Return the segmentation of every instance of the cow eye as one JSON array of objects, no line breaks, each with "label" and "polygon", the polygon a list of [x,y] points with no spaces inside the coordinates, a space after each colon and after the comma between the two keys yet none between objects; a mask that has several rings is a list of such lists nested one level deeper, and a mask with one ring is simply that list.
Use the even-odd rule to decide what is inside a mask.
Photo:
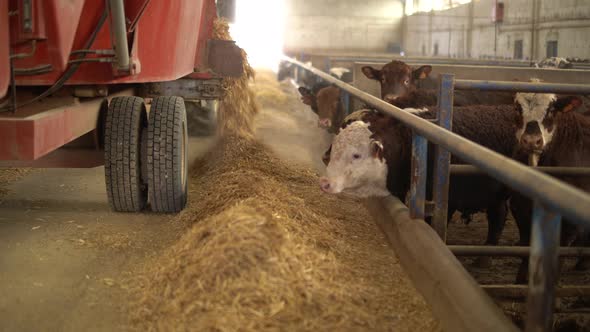
[{"label": "cow eye", "polygon": [[405,85],[409,85],[409,80],[405,80],[404,83]]},{"label": "cow eye", "polygon": [[353,159],[359,159],[360,158],[360,154],[355,154],[357,153],[353,154]]}]

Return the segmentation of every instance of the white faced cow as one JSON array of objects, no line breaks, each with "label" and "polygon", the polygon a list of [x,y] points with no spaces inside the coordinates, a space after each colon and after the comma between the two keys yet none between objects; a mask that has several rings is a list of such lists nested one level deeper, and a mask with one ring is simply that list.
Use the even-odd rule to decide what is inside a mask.
[{"label": "white faced cow", "polygon": [[[558,96],[554,94],[530,93],[518,93],[515,99],[517,108],[519,112],[515,125],[515,133],[517,144],[514,153],[514,158],[532,166],[590,167],[590,118],[574,111],[583,102],[578,96]],[[529,245],[531,233],[532,201],[515,190],[511,195],[510,208],[519,229],[520,237],[519,245]],[[584,230],[564,219],[561,235],[561,245],[566,246],[571,245],[575,240],[587,245],[589,239],[583,237]],[[564,181],[586,191],[590,191],[590,178],[576,178],[560,177]],[[524,258],[517,274],[517,283],[525,283],[527,278],[528,258]],[[587,268],[588,260],[579,260],[577,268]]]},{"label": "white faced cow", "polygon": [[369,129],[369,124],[360,120],[351,123],[335,137],[331,147],[330,161],[327,167],[327,177],[320,178],[320,187],[325,192],[335,194],[344,192],[358,197],[385,196],[389,195],[386,183],[388,169],[387,162],[383,156],[383,146],[381,142],[372,138],[373,133]]}]

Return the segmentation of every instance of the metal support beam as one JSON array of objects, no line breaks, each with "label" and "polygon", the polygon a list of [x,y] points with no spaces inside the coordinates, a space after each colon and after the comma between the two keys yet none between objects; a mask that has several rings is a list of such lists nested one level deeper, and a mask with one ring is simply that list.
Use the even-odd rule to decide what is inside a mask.
[{"label": "metal support beam", "polygon": [[345,91],[341,91],[340,96],[343,109],[344,113],[347,115],[351,113],[350,102],[350,95],[349,93]]},{"label": "metal support beam", "polygon": [[[528,257],[530,254],[530,247],[524,246],[499,246],[477,245],[448,245],[449,249],[457,256],[492,256],[515,257]],[[590,247],[560,247],[557,254],[561,257],[590,257]]]},{"label": "metal support beam", "polygon": [[427,157],[428,141],[423,137],[415,133],[414,132],[412,139],[411,175],[410,176],[411,180],[410,195],[410,217],[417,219],[424,219],[425,215],[425,201],[426,189],[427,167]]},{"label": "metal support beam", "polygon": [[115,40],[114,41],[117,63],[117,69],[119,70],[128,71],[130,66],[130,59],[128,46],[126,22],[123,0],[109,0],[111,15],[111,26]]},{"label": "metal support beam", "polygon": [[553,322],[553,313],[555,301],[555,288],[558,277],[558,251],[560,240],[561,216],[548,211],[537,201],[535,201],[533,211],[531,241],[531,253],[529,263],[529,294],[527,300],[526,332],[546,332],[552,330]]},{"label": "metal support beam", "polygon": [[324,71],[328,74],[331,68],[331,61],[329,57],[326,57],[325,60],[324,69],[325,67]]},{"label": "metal support beam", "polygon": [[[528,290],[529,290],[527,285],[482,285],[481,287],[492,296],[496,297],[509,298],[517,299],[526,297],[528,294]],[[567,297],[590,296],[590,286],[581,286],[578,285],[574,286],[560,286],[555,289],[555,297]]]},{"label": "metal support beam", "polygon": [[590,94],[590,84],[572,84],[550,83],[535,83],[533,84],[526,82],[496,81],[478,80],[455,80],[455,88],[459,90],[473,90],[496,91],[528,92],[541,93],[575,94]]},{"label": "metal support beam", "polygon": [[[538,171],[549,175],[558,176],[566,176],[583,177],[590,176],[590,168],[580,167],[530,167]],[[477,175],[485,175],[486,173],[478,168],[474,166],[470,165],[451,165],[450,170],[452,175],[470,176]]]},{"label": "metal support beam", "polygon": [[[434,159],[433,200],[435,205],[433,213],[432,226],[442,239],[446,244],[447,232],[448,206],[448,196],[450,177],[450,153],[440,145],[436,145],[434,152]],[[453,103],[453,89],[454,75],[450,74],[444,74],[440,76],[439,93],[439,98],[438,125],[443,128],[452,131]]]}]

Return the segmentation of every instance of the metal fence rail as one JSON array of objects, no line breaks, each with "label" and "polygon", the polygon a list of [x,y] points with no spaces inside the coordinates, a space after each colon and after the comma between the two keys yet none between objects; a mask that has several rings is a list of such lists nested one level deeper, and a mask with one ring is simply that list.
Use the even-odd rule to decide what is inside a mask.
[{"label": "metal fence rail", "polygon": [[[333,63],[370,62],[377,63],[386,63],[392,60],[398,60],[410,64],[424,63],[444,65],[450,65],[454,64],[478,66],[497,66],[508,67],[535,68],[532,61],[525,60],[497,60],[475,59],[449,58],[415,57],[417,56],[391,56],[387,57],[383,56],[334,56],[326,55],[304,54],[299,54],[299,59],[312,59],[315,57],[324,58],[324,64],[326,72],[330,69]],[[573,67],[568,69],[590,70],[590,63],[572,63]]]},{"label": "metal fence rail", "polygon": [[478,90],[501,91],[523,92],[544,93],[576,94],[590,94],[590,85],[572,84],[542,83],[511,82],[503,81],[464,80],[457,79],[455,82],[455,88],[462,90]]}]

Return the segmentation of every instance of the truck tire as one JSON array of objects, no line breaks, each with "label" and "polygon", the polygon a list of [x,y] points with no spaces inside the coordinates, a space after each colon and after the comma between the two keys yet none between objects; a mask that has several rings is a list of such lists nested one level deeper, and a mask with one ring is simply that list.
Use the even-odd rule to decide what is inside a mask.
[{"label": "truck tire", "polygon": [[147,201],[147,184],[142,180],[141,167],[141,142],[142,132],[147,128],[147,115],[145,106],[142,98],[132,96],[114,97],[109,104],[105,122],[104,133],[105,171],[106,186],[109,204],[114,211],[121,212],[138,212],[145,208]]},{"label": "truck tire", "polygon": [[148,195],[152,210],[156,212],[173,213],[181,211],[186,206],[188,189],[187,185],[188,169],[187,161],[188,157],[188,142],[186,109],[182,98],[174,96],[162,96],[153,99],[149,116],[147,140],[147,155]]}]

